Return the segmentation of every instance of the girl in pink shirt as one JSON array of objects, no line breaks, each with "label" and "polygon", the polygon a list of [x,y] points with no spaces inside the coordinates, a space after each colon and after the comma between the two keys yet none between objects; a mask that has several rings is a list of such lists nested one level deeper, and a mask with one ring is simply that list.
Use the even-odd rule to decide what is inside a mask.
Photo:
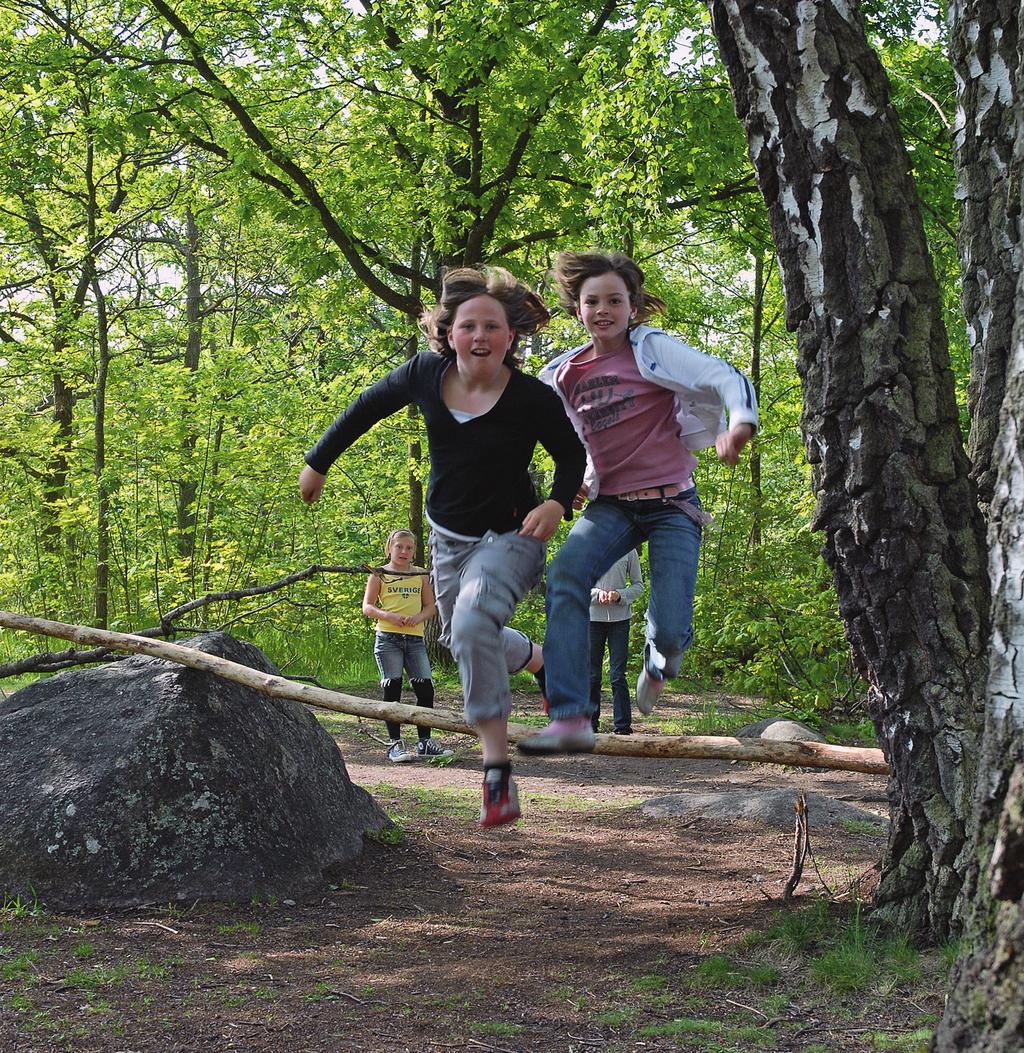
[{"label": "girl in pink shirt", "polygon": [[551,722],[546,730],[518,743],[523,752],[587,752],[594,744],[589,695],[588,639],[590,595],[595,581],[624,554],[645,540],[649,547],[650,591],[643,667],[636,688],[637,709],[650,715],[666,679],[676,675],[692,636],[692,611],[703,516],[692,475],[697,462],[692,451],[714,445],[721,460],[734,465],[758,425],[756,400],[750,382],[728,363],[698,351],[644,322],[666,305],[644,289],[643,270],[625,255],[565,252],[558,257],[555,273],[561,304],[581,321],[589,336],[585,343],[547,364],[540,376],[558,392],[588,452],[588,468],[576,507],[590,501],[548,569],[547,622],[559,628],[545,639],[544,657]]}]

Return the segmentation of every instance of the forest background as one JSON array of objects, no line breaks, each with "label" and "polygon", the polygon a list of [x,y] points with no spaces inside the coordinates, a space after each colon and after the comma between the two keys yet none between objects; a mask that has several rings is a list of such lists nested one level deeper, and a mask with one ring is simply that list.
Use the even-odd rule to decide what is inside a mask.
[{"label": "forest background", "polygon": [[[388,530],[411,523],[422,538],[422,489],[429,467],[414,411],[380,425],[334,467],[325,502],[307,509],[295,488],[303,452],[357,391],[422,347],[414,320],[447,265],[502,264],[554,301],[546,275],[560,248],[621,248],[637,257],[669,308],[664,327],[746,371],[758,388],[763,424],[750,458],[731,470],[704,454],[697,481],[714,522],[701,553],[695,642],[681,674],[792,705],[803,715],[858,715],[864,690],[853,673],[830,574],[811,526],[813,499],[799,425],[802,396],[767,221],[704,3],[454,2],[193,4],[3,4],[0,13],[6,63],[0,90],[0,607],[126,631],[156,625],[165,611],[205,594],[271,582],[313,564],[379,563]],[[886,68],[914,172],[943,299],[965,435],[969,354],[960,304],[951,126],[956,100],[944,26],[933,4],[863,4],[871,40]],[[348,662],[369,659],[369,631],[359,611],[363,575],[324,574],[248,603],[202,607],[187,625],[222,626],[258,644],[286,671],[336,680]],[[582,337],[576,320],[561,316],[524,351],[527,372]],[[538,591],[521,607],[516,624],[541,637],[544,599]],[[12,663],[39,648],[37,639],[0,637],[0,663]],[[551,467],[537,460],[539,488]]]}]

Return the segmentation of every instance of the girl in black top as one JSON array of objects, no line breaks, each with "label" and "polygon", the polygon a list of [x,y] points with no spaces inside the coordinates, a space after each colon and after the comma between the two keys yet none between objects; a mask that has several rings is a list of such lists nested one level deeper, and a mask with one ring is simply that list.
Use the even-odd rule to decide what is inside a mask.
[{"label": "girl in black top", "polygon": [[[519,340],[545,325],[550,315],[537,295],[499,267],[482,272],[465,268],[446,273],[439,303],[420,318],[434,353],[418,354],[359,395],[308,454],[298,485],[307,502],[319,499],[329,467],[345,449],[380,420],[413,402],[423,413],[432,466],[426,497],[435,590],[444,641],[459,664],[467,721],[475,724],[483,747],[484,787],[481,825],[490,826],[514,821],[520,814],[508,756],[507,722],[511,704],[508,673],[539,663],[537,649],[524,635],[506,627],[516,605],[543,572],[545,545],[563,517],[570,518],[573,500],[582,482],[586,454],[556,394],[543,383],[518,371],[515,354]],[[556,461],[550,498],[539,501],[527,472],[538,441]]]}]

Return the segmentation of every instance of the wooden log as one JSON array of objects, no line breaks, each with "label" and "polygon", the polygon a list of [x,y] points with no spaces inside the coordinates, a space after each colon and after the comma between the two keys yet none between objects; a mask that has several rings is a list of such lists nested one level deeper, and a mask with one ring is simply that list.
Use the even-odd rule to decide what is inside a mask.
[{"label": "wooden log", "polygon": [[[370,700],[262,673],[248,667],[180,645],[156,639],[52,621],[0,609],[0,626],[166,660],[217,675],[273,697],[286,698],[329,710],[369,718],[418,725],[443,731],[476,736],[476,730],[459,716],[446,710]],[[888,774],[888,768],[880,749],[845,747],[816,742],[777,742],[720,736],[644,735],[620,736],[599,733],[594,752],[598,754],[652,758],[693,758],[733,760],[862,772],[872,774]],[[507,729],[512,743],[538,731],[534,726],[510,723]]]}]

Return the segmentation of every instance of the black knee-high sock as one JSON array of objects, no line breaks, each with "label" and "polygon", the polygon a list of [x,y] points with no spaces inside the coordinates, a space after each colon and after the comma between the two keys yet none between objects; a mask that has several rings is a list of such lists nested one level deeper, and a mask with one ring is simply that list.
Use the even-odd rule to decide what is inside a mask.
[{"label": "black knee-high sock", "polygon": [[[402,677],[385,679],[381,681],[382,695],[382,700],[386,702],[399,702],[401,698],[402,684]],[[401,724],[389,721],[385,721],[389,736],[392,741],[400,739],[401,735]]]},{"label": "black knee-high sock", "polygon": [[[432,679],[411,679],[411,685],[417,701],[417,705],[433,709],[435,694],[434,685]],[[418,730],[418,737],[421,741],[431,739],[431,728],[420,726]]]}]

